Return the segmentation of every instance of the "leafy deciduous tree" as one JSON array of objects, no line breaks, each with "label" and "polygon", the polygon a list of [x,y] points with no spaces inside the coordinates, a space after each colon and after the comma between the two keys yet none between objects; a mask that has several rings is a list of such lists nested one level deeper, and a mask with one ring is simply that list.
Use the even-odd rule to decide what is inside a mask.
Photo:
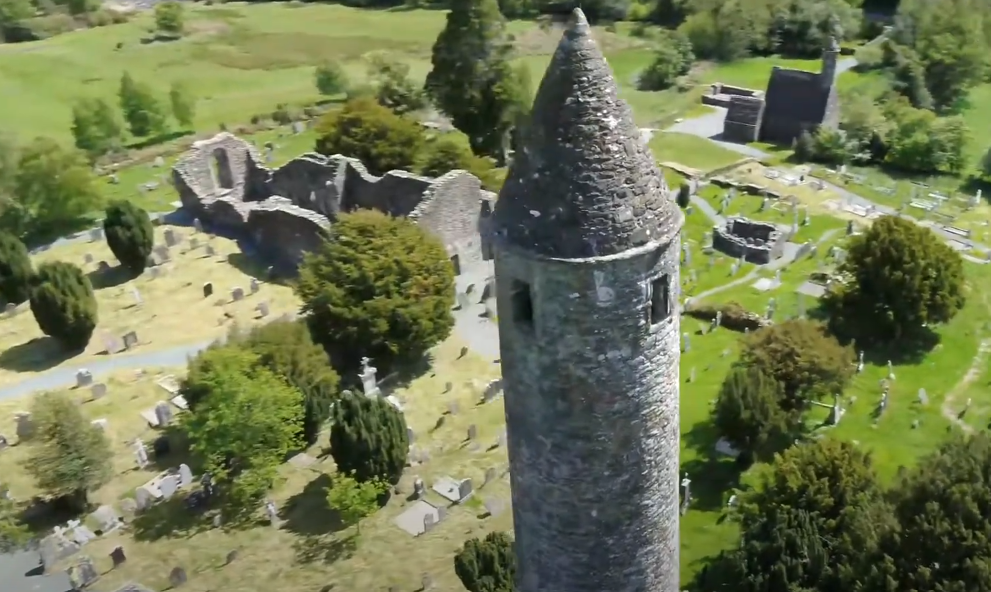
[{"label": "leafy deciduous tree", "polygon": [[170,105],[172,114],[175,119],[180,125],[188,127],[192,126],[195,115],[196,100],[185,85],[179,82],[174,82],[171,87],[169,93]]},{"label": "leafy deciduous tree", "polygon": [[424,144],[424,133],[416,122],[401,117],[366,96],[348,101],[341,110],[324,115],[317,125],[316,151],[327,155],[340,154],[359,159],[371,174],[380,175],[391,170],[412,170]]},{"label": "leafy deciduous tree", "polygon": [[368,210],[360,210],[353,213],[340,215],[328,240],[316,251],[305,256],[295,289],[302,301],[313,335],[329,352],[336,368],[346,377],[357,371],[362,357],[372,357],[380,369],[387,369],[394,361],[416,359],[449,335],[454,323],[449,307],[453,297],[453,269],[442,244],[411,221]]},{"label": "leafy deciduous tree", "polygon": [[409,66],[404,63],[387,59],[380,55],[374,55],[370,61],[368,78],[373,82],[375,99],[379,104],[397,114],[401,115],[424,108],[426,104],[423,92],[413,82],[409,76]]},{"label": "leafy deciduous tree", "polygon": [[339,376],[331,366],[329,358],[323,348],[314,343],[305,321],[274,321],[253,329],[246,337],[242,345],[257,355],[259,363],[277,375],[283,377],[289,385],[297,389],[302,396],[304,412],[301,421],[301,439],[308,445],[314,444],[322,427],[329,418],[332,404],[338,395]]},{"label": "leafy deciduous tree", "polygon": [[200,459],[205,470],[213,476],[230,518],[237,519],[244,517],[253,509],[277,478],[277,471],[286,454],[298,445],[299,424],[303,411],[301,394],[260,364],[256,355],[238,348],[222,348],[214,351],[210,370],[201,374],[200,383],[208,393],[184,418],[182,424],[189,438],[191,451]]},{"label": "leafy deciduous tree", "polygon": [[122,113],[132,135],[136,137],[144,137],[159,133],[166,129],[166,118],[161,104],[146,86],[135,81],[126,71],[121,78],[118,94],[118,98]]},{"label": "leafy deciduous tree", "polygon": [[44,334],[57,339],[68,351],[83,350],[88,343],[98,321],[97,303],[89,280],[80,268],[70,263],[55,261],[40,265],[34,278],[29,294],[31,310],[38,325]]},{"label": "leafy deciduous tree", "polygon": [[325,62],[317,67],[315,71],[315,82],[317,90],[321,95],[328,96],[332,96],[341,94],[347,91],[348,87],[347,75],[341,65],[335,62]]},{"label": "leafy deciduous tree", "polygon": [[158,30],[166,33],[179,35],[184,31],[184,8],[181,2],[174,0],[166,0],[155,5],[154,14],[155,24]]},{"label": "leafy deciduous tree", "polygon": [[122,133],[122,129],[110,105],[103,99],[81,99],[73,108],[73,116],[72,133],[74,138],[75,146],[89,155],[91,159],[95,159],[119,147]]},{"label": "leafy deciduous tree", "polygon": [[853,348],[843,346],[831,335],[821,323],[803,319],[792,319],[753,332],[745,340],[739,363],[743,366],[758,370],[782,386],[784,397],[782,404],[784,411],[803,410],[808,400],[841,393],[855,372]]},{"label": "leafy deciduous tree", "polygon": [[0,553],[8,553],[21,548],[30,540],[31,534],[26,525],[19,519],[18,510],[14,501],[3,495],[4,491],[0,489]]},{"label": "leafy deciduous tree", "polygon": [[335,475],[327,495],[328,506],[337,513],[343,523],[348,526],[356,525],[356,534],[360,536],[360,521],[374,512],[379,506],[378,500],[388,489],[388,484],[376,479],[364,481],[358,481],[351,475],[340,473]]},{"label": "leafy deciduous tree", "polygon": [[58,392],[49,392],[36,395],[30,407],[35,428],[28,455],[24,462],[24,468],[36,481],[38,488],[51,496],[59,498],[75,511],[83,511],[88,504],[88,494],[98,489],[112,478],[112,453],[109,442],[102,431],[83,416],[79,405],[66,394]]}]

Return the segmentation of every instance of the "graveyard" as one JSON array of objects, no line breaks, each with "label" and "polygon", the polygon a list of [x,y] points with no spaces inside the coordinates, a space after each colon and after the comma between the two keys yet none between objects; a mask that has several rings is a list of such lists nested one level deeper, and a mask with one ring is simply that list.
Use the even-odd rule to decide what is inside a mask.
[{"label": "graveyard", "polygon": [[40,331],[27,303],[4,311],[0,319],[0,385],[23,381],[32,375],[61,367],[85,367],[87,363],[105,364],[109,358],[156,352],[208,342],[224,335],[232,324],[246,326],[271,316],[294,312],[299,307],[290,287],[265,281],[265,269],[249,260],[232,240],[197,232],[194,228],[163,225],[156,228],[156,265],[147,269],[139,278],[127,280],[99,231],[85,234],[77,240],[52,247],[33,256],[34,265],[49,261],[66,261],[78,265],[89,275],[99,305],[99,323],[86,351],[70,357]]},{"label": "graveyard", "polygon": [[[59,525],[70,539],[84,539],[78,552],[53,561],[51,572],[78,565],[82,557],[90,557],[100,578],[99,589],[112,590],[126,582],[137,582],[156,591],[172,585],[171,573],[179,567],[189,579],[183,590],[251,589],[273,587],[289,592],[318,590],[332,582],[342,589],[382,590],[391,585],[407,586],[429,575],[437,589],[458,589],[451,558],[466,538],[511,527],[503,410],[497,384],[498,365],[469,352],[454,337],[435,349],[431,370],[407,385],[391,385],[389,376],[378,383],[383,393],[401,404],[412,432],[411,463],[387,505],[362,523],[360,539],[349,538],[354,532],[336,532],[335,517],[326,507],[326,489],[334,469],[332,460],[325,454],[326,436],[313,448],[293,457],[281,468],[284,481],[272,491],[273,517],[264,511],[258,522],[244,529],[216,528],[184,503],[191,492],[204,487],[182,453],[162,451],[157,440],[169,432],[154,427],[156,402],[167,402],[173,423],[183,412],[180,402],[172,402],[175,382],[184,369],[152,369],[101,377],[106,393],[93,401],[92,388],[71,389],[87,417],[100,422],[113,444],[115,478],[91,497],[95,507],[108,507],[78,524]],[[0,433],[10,434],[10,446],[0,452],[0,473],[12,499],[29,499],[36,492],[19,467],[30,443],[18,444],[12,415],[26,403],[22,400],[0,402]],[[111,553],[119,546],[127,560],[116,567]],[[111,516],[117,516],[128,526],[120,529]],[[136,453],[138,439],[145,452]]]}]

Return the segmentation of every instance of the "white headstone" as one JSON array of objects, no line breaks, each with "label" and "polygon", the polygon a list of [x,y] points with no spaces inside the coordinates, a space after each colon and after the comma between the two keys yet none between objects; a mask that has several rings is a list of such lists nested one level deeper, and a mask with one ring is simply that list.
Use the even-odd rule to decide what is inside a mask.
[{"label": "white headstone", "polygon": [[159,485],[159,489],[162,493],[162,497],[167,500],[173,496],[178,488],[178,476],[170,475],[162,479]]},{"label": "white headstone", "polygon": [[187,464],[181,463],[179,468],[179,488],[185,487],[193,483],[193,476],[190,468]]}]

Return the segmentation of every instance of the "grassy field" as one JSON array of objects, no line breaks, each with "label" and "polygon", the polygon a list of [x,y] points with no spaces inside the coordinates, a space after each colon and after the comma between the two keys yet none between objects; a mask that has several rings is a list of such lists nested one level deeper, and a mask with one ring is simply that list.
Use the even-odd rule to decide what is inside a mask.
[{"label": "grassy field", "polygon": [[[22,304],[14,316],[3,315],[0,322],[0,385],[21,381],[33,374],[61,366],[84,366],[87,361],[105,355],[107,336],[120,341],[124,333],[136,330],[140,344],[127,353],[137,353],[205,342],[224,335],[232,323],[247,325],[257,322],[255,307],[262,301],[269,303],[270,317],[298,310],[298,302],[288,286],[262,282],[258,294],[247,296],[240,302],[231,302],[231,289],[239,287],[249,294],[250,277],[263,277],[264,270],[248,261],[233,241],[199,234],[200,248],[192,249],[188,240],[171,250],[171,261],[159,267],[158,278],[149,269],[140,277],[126,281],[117,270],[116,261],[104,241],[91,243],[86,240],[56,247],[33,256],[34,263],[59,260],[76,264],[89,274],[95,288],[99,309],[99,323],[90,344],[83,353],[67,358],[54,341],[41,333],[27,304]],[[203,284],[213,282],[215,292],[212,297],[203,298]],[[167,227],[156,228],[157,244],[164,244],[163,237]],[[175,232],[192,238],[193,229],[175,228]],[[215,248],[215,256],[207,257],[204,246],[207,242]],[[97,272],[101,260],[112,266],[109,272]],[[134,296],[136,288],[140,296],[140,304]],[[87,263],[87,254],[93,259]]]},{"label": "grassy field", "polygon": [[745,158],[737,153],[722,147],[704,138],[688,134],[672,132],[661,132],[653,134],[649,146],[658,162],[673,162],[705,172],[726,166]]},{"label": "grassy field", "polygon": [[[254,115],[271,113],[278,103],[307,104],[318,99],[313,80],[314,67],[327,59],[341,62],[355,85],[365,80],[370,55],[383,55],[408,63],[413,77],[422,80],[429,68],[430,48],[446,21],[443,10],[363,10],[324,4],[229,4],[222,6],[191,6],[188,10],[189,34],[180,41],[142,44],[151,24],[149,12],[130,23],[77,32],[34,43],[0,46],[0,93],[7,99],[0,120],[0,128],[26,136],[46,135],[68,140],[72,105],[80,97],[94,96],[114,100],[120,76],[125,70],[164,96],[173,81],[186,81],[198,100],[196,130],[217,130],[221,123],[231,125],[247,122]],[[637,74],[652,57],[643,40],[599,29],[595,33],[639,119],[645,122],[674,118],[698,99],[690,93],[647,93],[634,90]],[[537,83],[560,37],[560,30],[541,31],[534,22],[510,22],[520,59],[529,67]]]}]

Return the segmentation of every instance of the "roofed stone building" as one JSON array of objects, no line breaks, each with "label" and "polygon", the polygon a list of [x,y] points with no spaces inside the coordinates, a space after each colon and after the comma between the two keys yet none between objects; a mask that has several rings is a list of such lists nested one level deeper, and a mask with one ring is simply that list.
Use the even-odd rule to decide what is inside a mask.
[{"label": "roofed stone building", "polygon": [[835,129],[839,124],[840,111],[836,86],[837,64],[841,49],[834,37],[823,52],[821,72],[817,73],[789,68],[774,67],[764,96],[733,96],[729,98],[729,105],[724,123],[723,138],[729,141],[746,143],[760,141],[790,146],[803,131],[813,132],[821,126]]},{"label": "roofed stone building", "polygon": [[684,218],[633,121],[629,106],[619,98],[616,83],[580,9],[576,9],[537,92],[529,124],[523,127],[508,177],[495,205],[492,223],[500,343],[517,557],[517,589],[521,592],[676,592],[679,588],[679,253]]}]

